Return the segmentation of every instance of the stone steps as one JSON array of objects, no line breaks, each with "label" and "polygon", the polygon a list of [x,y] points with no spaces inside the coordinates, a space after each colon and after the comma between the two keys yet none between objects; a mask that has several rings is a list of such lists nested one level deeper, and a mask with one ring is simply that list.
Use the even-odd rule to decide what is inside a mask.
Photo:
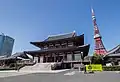
[{"label": "stone steps", "polygon": [[31,66],[26,66],[20,69],[20,71],[26,71],[24,70],[29,71],[34,71],[47,70],[51,70],[51,65],[54,63],[36,63],[35,65]]}]

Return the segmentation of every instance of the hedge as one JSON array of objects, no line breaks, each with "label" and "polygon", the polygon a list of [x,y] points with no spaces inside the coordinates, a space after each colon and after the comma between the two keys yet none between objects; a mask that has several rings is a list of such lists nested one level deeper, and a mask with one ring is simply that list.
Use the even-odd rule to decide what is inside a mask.
[{"label": "hedge", "polygon": [[108,66],[103,66],[103,71],[120,71],[120,66],[112,66],[106,67]]},{"label": "hedge", "polygon": [[0,68],[0,71],[12,70],[16,70],[16,68]]}]

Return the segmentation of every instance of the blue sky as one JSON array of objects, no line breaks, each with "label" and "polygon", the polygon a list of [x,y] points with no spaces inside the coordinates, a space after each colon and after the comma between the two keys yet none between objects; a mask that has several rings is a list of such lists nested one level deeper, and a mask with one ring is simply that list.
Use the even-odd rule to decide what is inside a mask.
[{"label": "blue sky", "polygon": [[93,34],[94,34],[93,30],[93,26],[91,16],[91,4],[93,8],[94,8],[98,26],[100,30],[104,44],[107,50],[108,50],[114,47],[119,44],[120,44],[120,36],[119,38],[120,32],[120,4],[119,6],[120,2],[119,0],[109,0],[0,0],[0,32],[1,32],[14,38],[15,39],[15,43],[13,51],[13,53],[26,50],[33,50],[38,49],[29,43],[29,42],[34,41],[41,41],[45,39],[48,35],[52,35],[56,34],[65,33],[71,32],[75,30],[77,33],[79,35],[84,33],[85,35],[85,43],[87,43],[91,44],[90,53],[90,55],[93,51],[94,47],[94,43]]}]

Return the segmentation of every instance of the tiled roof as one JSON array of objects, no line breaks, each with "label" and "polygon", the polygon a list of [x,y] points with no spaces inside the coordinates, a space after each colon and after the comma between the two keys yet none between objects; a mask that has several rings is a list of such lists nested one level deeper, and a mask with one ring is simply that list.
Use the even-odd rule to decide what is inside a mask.
[{"label": "tiled roof", "polygon": [[14,54],[9,57],[17,57],[28,58],[28,56],[23,52],[18,52]]},{"label": "tiled roof", "polygon": [[88,60],[92,59],[92,56],[84,56],[86,57],[83,59]]},{"label": "tiled roof", "polygon": [[50,36],[44,41],[49,41],[61,39],[68,38],[76,36],[76,33],[74,32],[71,33],[63,34]]},{"label": "tiled roof", "polygon": [[83,55],[86,56],[88,55],[90,45],[89,44],[85,44],[87,45],[84,45],[76,47],[71,47],[63,48],[49,49],[40,50],[32,51],[25,51],[25,53],[33,55],[38,55],[36,54],[40,55],[39,54],[45,55],[41,53],[50,53],[63,52],[76,51],[78,50],[83,52]]},{"label": "tiled roof", "polygon": [[20,59],[16,57],[27,58],[29,57],[25,54],[23,53],[25,52],[19,52],[17,53],[16,53],[8,57],[6,57],[0,58],[0,60],[6,60],[13,59],[17,59],[15,58]]},{"label": "tiled roof", "polygon": [[109,54],[113,54],[115,52],[119,49],[120,49],[120,45],[118,45],[112,49],[108,51],[107,56]]},{"label": "tiled roof", "polygon": [[107,52],[107,54],[103,57],[116,57],[120,56],[120,45],[117,45],[117,46]]},{"label": "tiled roof", "polygon": [[110,54],[107,56],[120,56],[120,53],[116,53],[118,54]]}]

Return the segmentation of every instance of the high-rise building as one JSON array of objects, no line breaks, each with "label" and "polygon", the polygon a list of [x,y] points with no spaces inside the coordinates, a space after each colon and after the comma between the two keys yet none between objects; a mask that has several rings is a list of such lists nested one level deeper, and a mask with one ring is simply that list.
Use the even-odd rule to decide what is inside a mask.
[{"label": "high-rise building", "polygon": [[7,57],[11,55],[12,53],[14,41],[14,39],[8,36],[6,36],[3,34],[1,35],[0,36],[0,56],[7,56]]}]

